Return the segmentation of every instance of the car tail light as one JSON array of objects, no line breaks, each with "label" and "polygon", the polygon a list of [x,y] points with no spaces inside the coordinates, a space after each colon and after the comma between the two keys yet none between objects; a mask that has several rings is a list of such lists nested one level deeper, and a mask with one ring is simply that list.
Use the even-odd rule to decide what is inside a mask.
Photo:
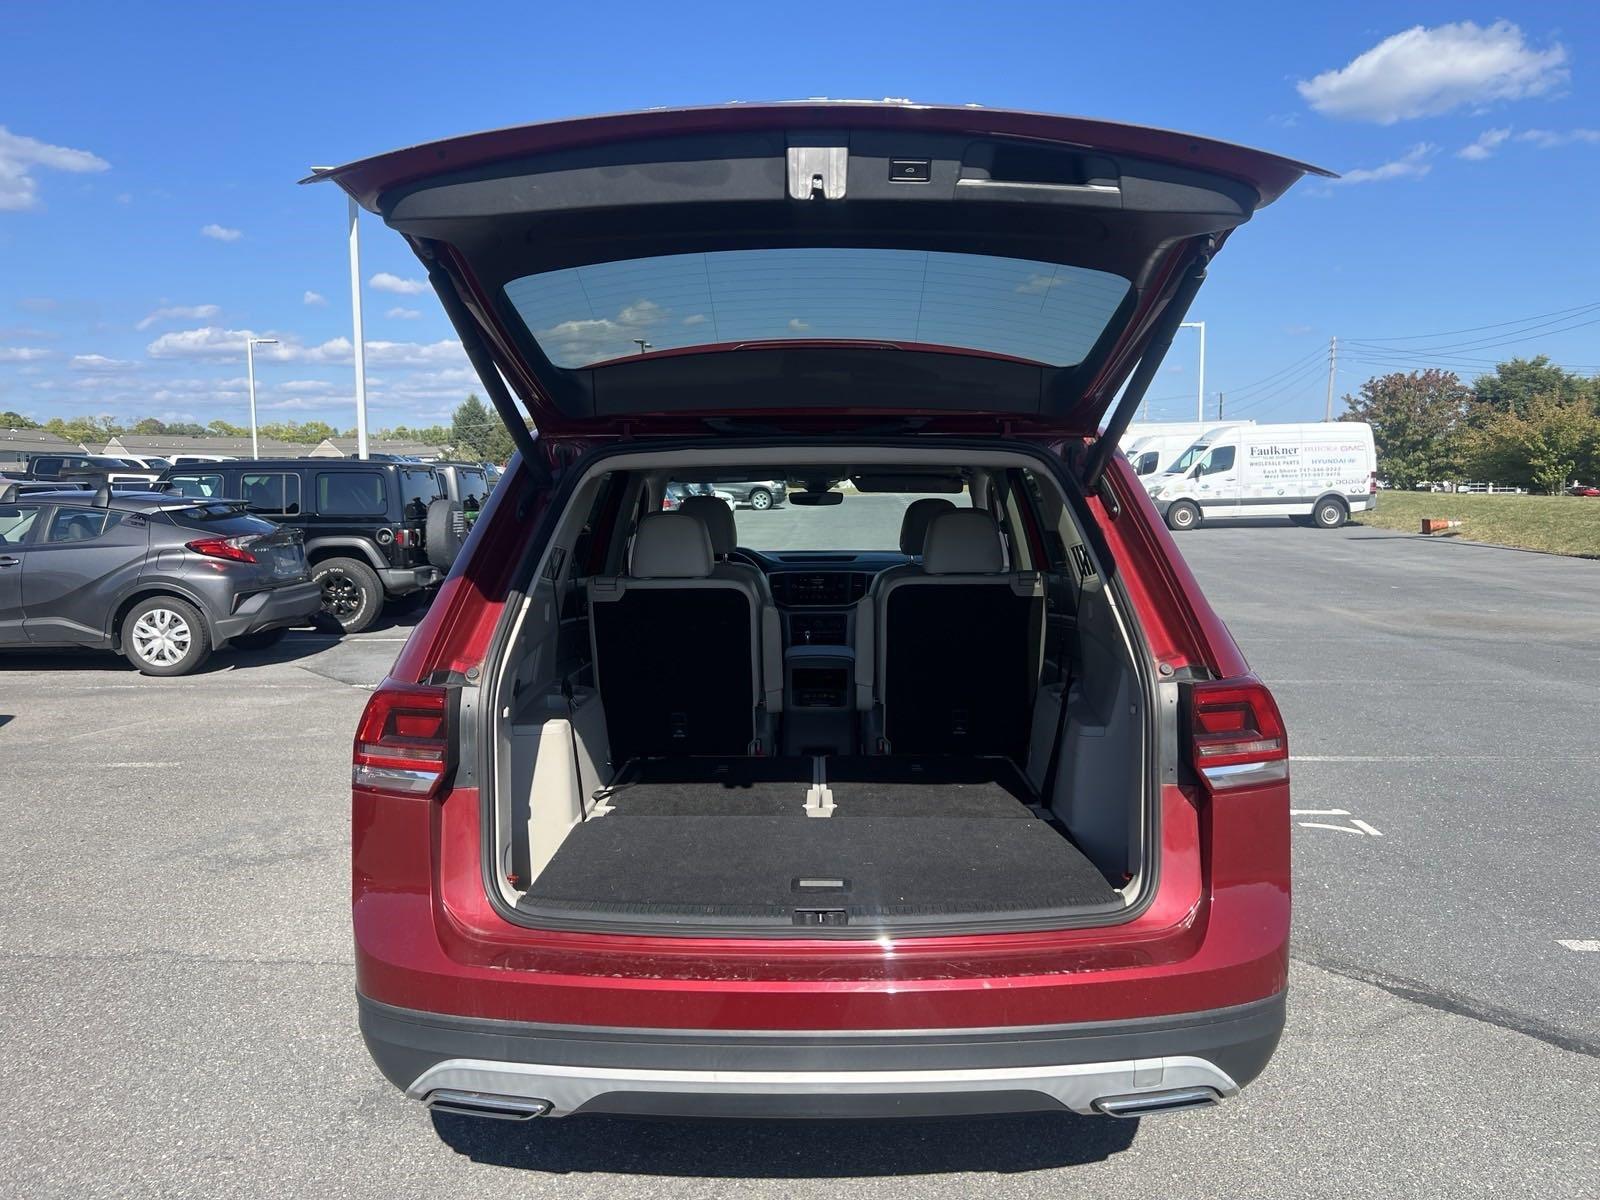
[{"label": "car tail light", "polygon": [[1288,746],[1282,719],[1269,690],[1253,676],[1191,685],[1191,746],[1194,765],[1213,790],[1235,788],[1285,780],[1288,774]]},{"label": "car tail light", "polygon": [[401,528],[394,531],[394,545],[404,548],[413,545],[413,531],[407,528]]},{"label": "car tail light", "polygon": [[186,543],[186,548],[196,553],[209,557],[247,563],[254,563],[258,561],[248,548],[256,539],[257,534],[231,538],[208,538],[194,540]]},{"label": "car tail light", "polygon": [[356,786],[379,792],[414,797],[431,797],[437,793],[447,773],[450,747],[448,692],[442,688],[385,681],[372,695],[362,715],[354,746],[352,779]]},{"label": "car tail light", "polygon": [[1378,491],[1377,474],[1375,471],[1369,473],[1369,494],[1375,495]]}]

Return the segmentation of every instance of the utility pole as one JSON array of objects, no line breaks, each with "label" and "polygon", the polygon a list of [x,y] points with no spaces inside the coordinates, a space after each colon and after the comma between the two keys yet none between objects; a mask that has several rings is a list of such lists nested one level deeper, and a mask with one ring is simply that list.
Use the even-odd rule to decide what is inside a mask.
[{"label": "utility pole", "polygon": [[1218,401],[1217,420],[1220,422],[1223,418],[1225,393],[1219,390],[1218,397]]},{"label": "utility pole", "polygon": [[1325,421],[1331,422],[1333,418],[1333,405],[1337,364],[1337,336],[1330,337],[1328,374],[1325,413]]}]

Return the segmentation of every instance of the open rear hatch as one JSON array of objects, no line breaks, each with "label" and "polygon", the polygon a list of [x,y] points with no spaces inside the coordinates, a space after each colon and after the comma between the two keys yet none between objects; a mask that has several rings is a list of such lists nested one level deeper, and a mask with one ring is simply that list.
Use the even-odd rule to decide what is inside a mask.
[{"label": "open rear hatch", "polygon": [[704,431],[738,419],[914,422],[916,428],[994,431],[998,420],[1019,431],[1093,435],[1117,392],[1160,333],[1163,310],[1186,304],[1205,262],[1226,235],[1313,167],[1273,155],[1173,132],[1038,114],[901,104],[809,102],[661,111],[534,125],[415,147],[320,172],[404,235],[427,269],[497,407],[520,426],[500,374],[543,435]]}]

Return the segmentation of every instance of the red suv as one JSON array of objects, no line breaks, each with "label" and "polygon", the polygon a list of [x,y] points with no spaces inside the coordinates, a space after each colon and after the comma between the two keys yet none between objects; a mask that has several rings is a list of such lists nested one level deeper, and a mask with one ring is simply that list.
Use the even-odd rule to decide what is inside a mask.
[{"label": "red suv", "polygon": [[[473,135],[321,172],[408,239],[520,450],[432,607],[365,711],[354,745],[353,908],[362,1032],[381,1071],[408,1095],[437,1109],[510,1119],[584,1112],[841,1117],[1062,1109],[1128,1116],[1216,1103],[1259,1075],[1282,1032],[1290,922],[1287,743],[1276,706],[1204,599],[1117,445],[1221,241],[1313,167],[1188,135],[1044,115],[901,104],[808,103],[627,114]],[[782,479],[788,504],[735,514],[717,483]]]}]

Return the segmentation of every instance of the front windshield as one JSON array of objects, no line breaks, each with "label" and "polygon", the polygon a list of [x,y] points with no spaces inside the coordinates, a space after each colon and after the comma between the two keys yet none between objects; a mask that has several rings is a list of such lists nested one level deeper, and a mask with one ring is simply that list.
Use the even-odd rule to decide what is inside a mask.
[{"label": "front windshield", "polygon": [[1209,449],[1209,443],[1204,441],[1198,441],[1192,445],[1177,459],[1168,468],[1168,472],[1179,473],[1186,471]]},{"label": "front windshield", "polygon": [[684,494],[717,494],[734,512],[739,547],[762,552],[872,551],[900,552],[900,537],[905,511],[916,501],[933,497],[959,507],[971,507],[971,496],[964,487],[960,492],[930,493],[859,493],[845,483],[836,490],[843,497],[839,504],[818,506],[794,504],[791,492],[760,508],[764,501],[750,489],[750,484],[705,483],[698,481],[673,481],[667,488],[667,505],[674,508]]}]

